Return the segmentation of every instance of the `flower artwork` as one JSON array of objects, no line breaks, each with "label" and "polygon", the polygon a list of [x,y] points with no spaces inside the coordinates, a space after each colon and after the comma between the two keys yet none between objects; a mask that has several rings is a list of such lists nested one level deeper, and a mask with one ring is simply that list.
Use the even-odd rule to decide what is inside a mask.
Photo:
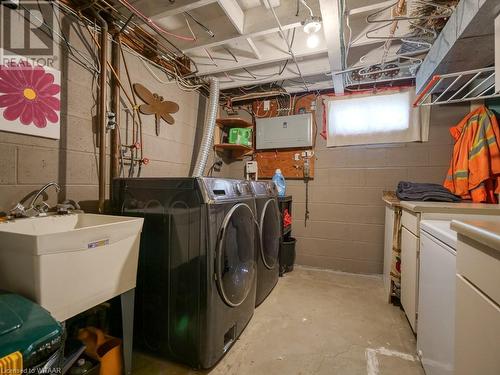
[{"label": "flower artwork", "polygon": [[52,68],[37,65],[20,57],[0,66],[0,131],[4,131],[20,133],[56,139],[60,139],[60,72]]}]

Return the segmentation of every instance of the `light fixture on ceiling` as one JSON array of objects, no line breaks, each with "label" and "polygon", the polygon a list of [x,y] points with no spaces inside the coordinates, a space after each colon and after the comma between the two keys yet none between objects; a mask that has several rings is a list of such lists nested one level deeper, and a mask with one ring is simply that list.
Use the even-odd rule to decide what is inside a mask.
[{"label": "light fixture on ceiling", "polygon": [[321,28],[321,18],[313,16],[307,19],[302,23],[304,32],[309,35],[306,42],[308,48],[314,48],[318,46],[320,41],[318,33]]}]

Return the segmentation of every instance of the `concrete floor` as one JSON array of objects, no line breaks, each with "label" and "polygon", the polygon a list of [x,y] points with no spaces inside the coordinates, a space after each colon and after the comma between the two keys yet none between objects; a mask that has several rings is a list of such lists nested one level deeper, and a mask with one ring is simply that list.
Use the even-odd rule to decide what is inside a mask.
[{"label": "concrete floor", "polygon": [[332,375],[424,375],[423,369],[415,355],[416,349],[415,339],[402,311],[384,301],[382,279],[377,277],[361,276],[297,267],[293,272],[285,275],[265,302],[256,310],[253,318],[235,345],[214,369],[206,372],[193,370],[180,365],[156,359],[139,353],[135,353],[133,375],[183,375],[188,374],[233,375],[294,375],[319,374]]}]

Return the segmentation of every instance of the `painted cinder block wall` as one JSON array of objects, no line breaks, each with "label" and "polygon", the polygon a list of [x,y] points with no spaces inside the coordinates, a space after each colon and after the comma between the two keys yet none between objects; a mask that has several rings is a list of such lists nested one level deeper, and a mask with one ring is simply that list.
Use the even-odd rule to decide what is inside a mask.
[{"label": "painted cinder block wall", "polygon": [[[317,134],[315,153],[315,178],[309,182],[309,207],[310,215],[306,226],[304,225],[305,205],[305,185],[303,181],[295,180],[287,180],[287,194],[293,195],[293,236],[297,238],[297,264],[355,273],[377,274],[382,272],[383,260],[384,225],[384,205],[381,199],[383,190],[395,190],[397,183],[402,180],[437,183],[443,183],[451,158],[453,142],[448,129],[459,122],[469,111],[469,104],[432,107],[429,142],[386,145],[327,148],[325,140]],[[243,163],[237,162],[225,166],[222,172],[226,176],[241,178],[243,174]],[[316,115],[318,126],[322,123],[322,104],[318,102]],[[297,107],[309,108],[311,99],[304,98]]]},{"label": "painted cinder block wall", "polygon": [[[62,90],[61,95],[61,140],[53,140],[5,132],[0,132],[0,211],[7,211],[24,196],[49,181],[56,181],[64,188],[59,195],[59,200],[72,199],[79,201],[95,201],[98,197],[98,170],[95,126],[97,82],[98,77],[68,57],[67,48],[61,47],[60,54]],[[190,169],[196,129],[199,96],[198,92],[186,92],[179,89],[174,82],[165,84],[157,81],[145,67],[140,59],[125,51],[128,66],[133,82],[138,82],[169,100],[177,102],[180,107],[179,113],[174,114],[175,124],[171,126],[163,122],[160,137],[155,136],[153,116],[143,116],[144,130],[144,156],[150,159],[150,164],[142,168],[142,176],[186,176]],[[89,51],[87,46],[93,46],[90,37],[86,30],[65,17],[63,24],[63,30],[73,46],[88,55],[99,52],[94,47]],[[130,118],[122,106],[121,116],[122,120],[121,131],[122,143],[126,141],[125,128],[131,126]],[[124,67],[122,62],[122,82],[128,87]],[[154,67],[149,66],[160,77],[166,81],[166,76]],[[49,191],[50,203],[55,204],[55,192]],[[129,140],[131,132],[129,127]]]}]

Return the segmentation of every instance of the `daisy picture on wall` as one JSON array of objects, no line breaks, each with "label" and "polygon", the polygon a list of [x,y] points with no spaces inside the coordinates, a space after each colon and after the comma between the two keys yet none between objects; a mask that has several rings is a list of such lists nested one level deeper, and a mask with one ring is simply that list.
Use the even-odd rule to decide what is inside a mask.
[{"label": "daisy picture on wall", "polygon": [[60,71],[50,67],[39,65],[25,57],[12,56],[7,60],[3,60],[0,66],[0,131],[5,131],[32,135],[56,139],[60,139]]}]

